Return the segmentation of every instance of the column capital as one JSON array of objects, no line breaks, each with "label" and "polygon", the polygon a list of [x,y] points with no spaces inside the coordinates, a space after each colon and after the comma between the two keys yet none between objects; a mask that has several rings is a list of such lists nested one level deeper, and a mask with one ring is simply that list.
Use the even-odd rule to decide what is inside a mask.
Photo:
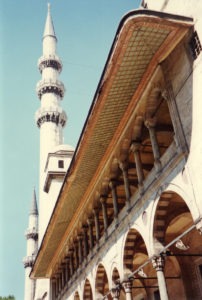
[{"label": "column capital", "polygon": [[[82,227],[83,233],[87,232],[88,228],[88,226],[89,225],[86,224],[82,225]],[[88,220],[87,221],[88,223]]]},{"label": "column capital", "polygon": [[132,141],[131,143],[131,147],[130,147],[132,152],[136,152],[139,151],[140,145],[141,147],[141,142],[139,141]]},{"label": "column capital", "polygon": [[92,211],[93,211],[94,216],[97,216],[99,212],[99,208],[98,207],[94,207]]},{"label": "column capital", "polygon": [[119,299],[120,295],[120,287],[121,286],[118,285],[114,286],[111,290],[111,295],[113,299]]},{"label": "column capital", "polygon": [[111,179],[109,182],[109,186],[111,190],[115,188],[116,188],[117,184],[118,186],[118,181],[115,179]]},{"label": "column capital", "polygon": [[99,199],[101,203],[101,204],[105,204],[107,200],[107,196],[105,195],[100,195],[100,199]]},{"label": "column capital", "polygon": [[164,269],[165,264],[165,260],[163,256],[157,256],[153,258],[152,261],[152,263],[155,270],[156,268],[157,273],[159,271],[163,271]]},{"label": "column capital", "polygon": [[120,168],[123,172],[128,170],[128,163],[126,162],[119,161],[119,166]]},{"label": "column capital", "polygon": [[133,284],[131,280],[127,280],[129,281],[124,281],[122,284],[123,287],[125,291],[125,293],[131,293],[132,291],[132,286]]},{"label": "column capital", "polygon": [[149,129],[150,128],[154,128],[156,126],[157,120],[155,117],[153,118],[147,118],[145,121],[145,126]]},{"label": "column capital", "polygon": [[92,226],[93,224],[93,216],[89,217],[87,219],[88,226]]}]

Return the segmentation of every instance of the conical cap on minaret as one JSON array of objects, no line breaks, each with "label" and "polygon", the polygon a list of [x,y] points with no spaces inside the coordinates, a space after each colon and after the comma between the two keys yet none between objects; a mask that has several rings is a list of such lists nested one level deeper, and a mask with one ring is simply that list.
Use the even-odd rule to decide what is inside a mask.
[{"label": "conical cap on minaret", "polygon": [[45,38],[47,36],[51,36],[55,38],[56,40],[56,36],[53,23],[50,10],[50,3],[48,3],[48,10],[45,26],[43,38]]},{"label": "conical cap on minaret", "polygon": [[35,189],[34,188],[33,195],[31,203],[30,212],[29,214],[32,215],[38,215],[38,211],[36,197]]}]

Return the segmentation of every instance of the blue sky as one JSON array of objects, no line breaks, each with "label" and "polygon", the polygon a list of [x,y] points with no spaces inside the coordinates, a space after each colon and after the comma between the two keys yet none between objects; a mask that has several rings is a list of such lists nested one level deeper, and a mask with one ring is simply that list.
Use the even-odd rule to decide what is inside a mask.
[{"label": "blue sky", "polygon": [[[34,185],[38,193],[39,147],[39,131],[34,121],[34,115],[40,104],[35,91],[36,82],[40,80],[40,74],[37,68],[37,61],[42,53],[42,38],[47,11],[47,1],[41,0],[0,0],[0,129],[1,139],[0,172],[0,296],[11,294],[15,295],[16,300],[22,300],[24,296],[24,271],[22,259],[26,254],[26,244],[24,233],[28,225],[28,216]],[[121,17],[130,10],[135,9],[139,6],[140,0],[50,0],[53,20],[58,41],[58,53],[63,63],[63,71],[60,77],[66,88],[66,92],[62,105],[68,116],[68,122],[64,131],[65,143],[76,146],[81,131],[105,63],[110,48]]]}]

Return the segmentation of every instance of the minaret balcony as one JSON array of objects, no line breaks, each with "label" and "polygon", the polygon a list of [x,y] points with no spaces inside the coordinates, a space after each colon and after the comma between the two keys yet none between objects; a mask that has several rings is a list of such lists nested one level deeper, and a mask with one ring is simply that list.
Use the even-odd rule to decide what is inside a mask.
[{"label": "minaret balcony", "polygon": [[32,256],[27,256],[23,258],[23,260],[24,268],[31,267],[33,267],[35,259],[36,259],[36,255],[33,254]]},{"label": "minaret balcony", "polygon": [[40,128],[43,123],[48,122],[52,122],[56,124],[57,125],[61,125],[63,128],[66,124],[67,120],[67,116],[65,112],[66,111],[63,111],[61,107],[57,107],[59,108],[52,108],[48,109],[46,108],[42,108],[38,109],[35,115],[35,119],[38,127]]},{"label": "minaret balcony", "polygon": [[46,93],[53,93],[57,95],[62,99],[64,96],[65,89],[63,84],[62,82],[58,80],[54,81],[50,79],[47,79],[39,81],[36,87],[36,89],[39,99],[41,99],[42,95]]},{"label": "minaret balcony", "polygon": [[50,55],[48,56],[43,56],[39,58],[38,63],[38,67],[40,71],[41,74],[43,70],[45,68],[46,68],[50,67],[56,70],[60,73],[62,69],[62,63],[58,56],[56,55]]},{"label": "minaret balcony", "polygon": [[29,229],[29,228],[25,231],[25,235],[27,239],[34,239],[36,242],[38,239],[38,232],[35,228]]}]

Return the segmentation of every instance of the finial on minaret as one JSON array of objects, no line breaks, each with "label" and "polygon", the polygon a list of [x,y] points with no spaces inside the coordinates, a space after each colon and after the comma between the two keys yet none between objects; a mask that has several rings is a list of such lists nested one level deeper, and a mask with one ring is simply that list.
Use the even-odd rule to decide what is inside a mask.
[{"label": "finial on minaret", "polygon": [[33,194],[30,210],[30,213],[28,214],[33,215],[38,215],[38,210],[37,206],[36,195],[35,189],[34,187]]},{"label": "finial on minaret", "polygon": [[56,38],[55,32],[52,19],[51,14],[50,6],[51,7],[50,3],[49,2],[47,5],[48,7],[48,11],[46,21],[44,32],[43,38],[44,37],[49,36],[53,36],[52,37]]}]

